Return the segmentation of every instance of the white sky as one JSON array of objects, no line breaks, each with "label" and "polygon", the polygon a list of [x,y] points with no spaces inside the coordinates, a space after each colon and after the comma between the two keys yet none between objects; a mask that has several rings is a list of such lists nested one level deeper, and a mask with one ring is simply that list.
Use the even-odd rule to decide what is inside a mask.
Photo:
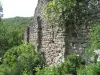
[{"label": "white sky", "polygon": [[16,16],[29,17],[34,15],[34,11],[36,7],[38,0],[1,0],[1,1],[3,5],[3,10],[4,18],[15,17]]}]

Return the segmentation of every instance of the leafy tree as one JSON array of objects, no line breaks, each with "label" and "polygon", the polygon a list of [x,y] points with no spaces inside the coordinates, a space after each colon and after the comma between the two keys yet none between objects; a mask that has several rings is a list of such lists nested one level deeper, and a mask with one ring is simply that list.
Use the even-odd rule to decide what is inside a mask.
[{"label": "leafy tree", "polygon": [[18,46],[18,45],[22,44],[23,35],[25,27],[28,25],[28,21],[31,19],[29,18],[15,17],[16,18],[11,18],[3,19],[0,25],[0,57],[4,55],[5,52],[9,49],[14,46]]},{"label": "leafy tree", "polygon": [[1,66],[0,67],[0,73],[3,73],[5,75],[34,75],[34,72],[35,74],[34,68],[40,65],[42,65],[42,61],[40,56],[39,53],[35,52],[35,50],[33,46],[28,44],[29,45],[23,44],[19,46],[16,46],[8,50],[5,54],[2,60],[3,60],[3,62]]},{"label": "leafy tree", "polygon": [[99,6],[100,1],[96,0],[95,1],[93,0],[53,0],[47,3],[47,6],[44,6],[44,10],[42,14],[52,26],[52,24],[55,25],[59,25],[63,27],[67,26],[66,27],[68,28],[76,26],[74,27],[76,27],[80,25],[85,24],[87,25],[93,23],[97,23],[99,19],[98,20],[99,16],[98,17],[99,13],[99,9],[100,5]]}]

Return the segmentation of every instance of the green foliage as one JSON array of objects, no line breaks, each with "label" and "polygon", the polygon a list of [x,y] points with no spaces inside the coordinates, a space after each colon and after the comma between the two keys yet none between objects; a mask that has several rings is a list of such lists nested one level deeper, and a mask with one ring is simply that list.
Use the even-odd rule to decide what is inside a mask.
[{"label": "green foliage", "polygon": [[[85,51],[85,56],[88,60],[87,59],[88,63],[85,68],[82,68],[78,69],[78,75],[99,75],[100,73],[100,63],[98,62],[97,61],[97,57],[98,57],[96,54],[95,56],[93,51],[99,49],[100,49],[100,26],[98,25],[93,24],[92,26],[91,24],[91,33],[89,35],[89,39],[90,37],[88,44],[88,46]],[[95,58],[94,61],[93,60],[91,64],[91,57],[94,57]],[[95,63],[97,64],[94,64]]]},{"label": "green foliage", "polygon": [[13,28],[17,29],[15,28],[24,29],[25,25],[26,27],[28,23],[29,25],[29,22],[31,18],[32,17],[16,17],[12,18],[6,18],[2,20],[3,22],[3,27],[4,25],[7,29],[8,27],[8,31],[10,27],[12,30]]},{"label": "green foliage", "polygon": [[91,43],[91,49],[90,47],[91,50],[100,49],[100,26],[98,25],[92,25],[92,33],[91,31],[90,37],[91,37],[89,42]]},{"label": "green foliage", "polygon": [[95,64],[90,64],[88,65],[84,68],[80,68],[78,71],[78,75],[100,75],[100,62],[99,62]]},{"label": "green foliage", "polygon": [[[48,3],[46,8],[44,5],[44,9],[42,14],[45,19],[52,25],[63,25],[65,23],[65,19],[69,19],[69,17],[67,16],[69,16],[72,11],[73,13],[73,10],[76,5],[76,0],[53,0],[49,2]],[[46,15],[45,16],[45,14],[46,14]]]},{"label": "green foliage", "polygon": [[79,56],[73,55],[69,55],[67,59],[66,59],[64,63],[63,62],[60,66],[56,67],[58,66],[52,67],[45,67],[42,69],[41,70],[38,66],[36,69],[37,73],[36,71],[36,75],[61,75],[74,74],[76,75],[77,73],[77,68],[79,68],[82,64],[82,58]]},{"label": "green foliage", "polygon": [[8,50],[5,54],[3,58],[3,61],[1,66],[0,67],[0,73],[3,73],[5,75],[32,75],[34,71],[35,72],[36,71],[32,70],[40,64],[42,64],[41,61],[41,59],[38,53],[36,52],[35,51],[34,47],[31,45],[27,45],[23,44],[19,46],[16,46]]},{"label": "green foliage", "polygon": [[[95,24],[91,25],[91,33],[89,35],[89,39],[90,37],[88,44],[88,46],[85,51],[87,52],[85,52],[86,58],[87,58],[89,62],[86,66],[87,67],[83,68],[78,69],[78,75],[100,75],[100,62],[97,62],[97,57],[98,57],[96,54],[95,56],[93,51],[99,49],[100,49],[100,26],[98,25],[93,25]],[[93,55],[95,59],[94,60],[92,63],[90,63],[91,59],[89,58],[93,57]],[[95,63],[97,64],[94,64]]]},{"label": "green foliage", "polygon": [[45,67],[41,70],[38,66],[36,69],[36,72],[37,70],[36,75],[60,75],[60,73],[58,69],[59,68],[53,67]]},{"label": "green foliage", "polygon": [[31,19],[29,18],[16,17],[14,18],[3,19],[1,23],[0,21],[0,57],[4,55],[5,52],[9,49],[14,46],[18,46],[18,45],[22,44],[22,40],[25,27],[28,25],[28,21]]},{"label": "green foliage", "polygon": [[[22,41],[24,29],[28,24],[28,22],[30,18],[14,17],[16,18],[4,19],[1,21],[0,22],[0,57],[3,57],[1,58],[0,59],[0,75],[39,75],[63,75],[72,74],[77,75],[75,74],[82,75],[100,75],[100,63],[92,64],[85,65],[85,63],[82,59],[82,57],[74,55],[69,55],[66,59],[64,63],[63,63],[58,67],[45,67],[45,65],[43,69],[43,64],[42,59],[39,53],[36,53],[34,47],[30,45],[22,44]],[[78,26],[84,24],[86,28],[87,26],[88,25],[92,23],[94,24],[97,22],[98,14],[98,9],[96,9],[98,4],[95,4],[95,1],[91,0],[89,0],[86,2],[87,0],[53,0],[47,3],[47,7],[44,6],[44,10],[45,9],[42,14],[46,20],[51,24],[49,25],[59,26],[65,28],[65,33],[71,32],[69,31],[72,30],[76,33],[78,33]],[[92,25],[92,28],[93,32],[88,36],[91,37],[89,41],[89,46],[87,50],[86,49],[86,53],[88,56],[92,56],[93,50],[98,49],[100,49],[100,26],[94,25]],[[0,6],[0,12],[2,12],[2,6]],[[95,8],[96,12],[94,10]],[[79,28],[81,29],[80,26]]]},{"label": "green foliage", "polygon": [[89,35],[90,38],[88,43],[88,47],[86,51],[86,55],[89,56],[93,56],[94,55],[93,52],[95,50],[100,49],[100,26],[98,25],[91,25],[91,29],[92,31]]},{"label": "green foliage", "polygon": [[81,64],[82,60],[83,59],[79,56],[73,55],[69,55],[63,64],[62,63],[60,68],[61,70],[61,74],[63,75],[72,73],[70,74],[76,74],[77,72],[77,68],[79,68]]},{"label": "green foliage", "polygon": [[63,62],[60,66],[56,67],[58,66],[53,67],[55,66],[49,67],[45,67],[42,69],[38,67],[36,67],[36,72],[37,70],[36,75],[71,75],[69,74],[78,75],[100,75],[100,62],[99,62],[95,64],[93,63],[86,65],[83,61],[82,57],[74,55],[69,55],[67,59],[66,59],[64,63]]}]

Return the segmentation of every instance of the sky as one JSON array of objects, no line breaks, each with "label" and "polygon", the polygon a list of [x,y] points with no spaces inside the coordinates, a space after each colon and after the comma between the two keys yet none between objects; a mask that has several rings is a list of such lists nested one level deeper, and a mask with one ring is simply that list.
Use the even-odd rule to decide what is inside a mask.
[{"label": "sky", "polygon": [[1,1],[3,5],[3,10],[4,18],[16,17],[17,16],[25,17],[29,17],[34,15],[34,11],[36,7],[38,0],[1,0]]}]

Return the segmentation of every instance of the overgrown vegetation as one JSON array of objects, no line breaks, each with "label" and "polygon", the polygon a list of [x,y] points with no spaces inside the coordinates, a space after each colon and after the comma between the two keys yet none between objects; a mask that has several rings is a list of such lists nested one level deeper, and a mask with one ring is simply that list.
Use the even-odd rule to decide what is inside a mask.
[{"label": "overgrown vegetation", "polygon": [[2,65],[0,65],[0,74],[5,75],[31,75],[35,73],[34,68],[42,64],[41,61],[40,55],[36,52],[35,51],[34,47],[31,45],[29,45],[23,44],[19,46],[15,46],[7,51],[3,57],[2,61]]},{"label": "overgrown vegetation", "polygon": [[[81,34],[81,32],[79,33],[77,29],[78,29],[78,26],[81,30],[83,23],[86,29],[88,26],[92,29],[89,29],[93,31],[87,36],[89,36],[88,47],[87,45],[86,51],[84,55],[85,56],[82,56],[81,60],[84,60],[82,61],[83,62],[79,61],[78,68],[73,62],[74,62],[78,59],[73,59],[73,60],[72,62],[70,59],[68,60],[66,60],[63,64],[63,69],[61,66],[60,69],[62,70],[57,69],[59,68],[47,68],[47,67],[40,71],[39,69],[39,73],[41,73],[37,75],[42,75],[42,73],[46,75],[49,75],[49,73],[50,71],[51,73],[50,75],[63,75],[69,74],[78,75],[99,75],[100,73],[100,67],[98,67],[100,64],[100,63],[98,63],[94,64],[95,60],[95,59],[91,61],[90,57],[95,57],[94,53],[93,55],[93,50],[98,49],[100,49],[100,32],[99,34],[100,30],[99,18],[98,16],[99,12],[98,8],[100,7],[99,5],[99,1],[95,0],[97,1],[91,0],[53,0],[49,2],[46,7],[44,5],[44,9],[45,9],[42,14],[45,19],[50,23],[50,25],[62,27],[61,28],[66,31],[64,32],[68,34],[67,35],[70,33],[70,29],[74,31],[75,33],[80,34]],[[76,56],[72,56],[71,59],[74,58]],[[56,70],[54,73],[53,71],[56,69]],[[58,70],[61,72],[59,74]],[[47,71],[44,70],[47,69]],[[57,74],[55,73],[56,71],[57,73]],[[68,61],[70,60],[70,61],[70,62]]]},{"label": "overgrown vegetation", "polygon": [[1,21],[0,22],[0,75],[34,75],[36,71],[34,70],[36,66],[42,67],[42,59],[39,53],[37,53],[34,47],[35,46],[33,46],[29,44],[22,44],[24,43],[23,40],[24,29],[26,28],[30,21],[31,17],[27,18],[20,17],[16,17],[14,18],[10,18],[4,19]]},{"label": "overgrown vegetation", "polygon": [[93,51],[99,49],[100,49],[100,25],[91,25],[91,29],[92,27],[91,31],[92,30],[90,34],[89,33],[89,37],[91,37],[89,40],[88,44],[88,48],[87,49],[89,50],[86,50],[87,55],[93,55]]},{"label": "overgrown vegetation", "polygon": [[4,19],[1,21],[0,22],[0,75],[65,75],[69,74],[76,75],[100,75],[100,62],[94,62],[96,61],[95,59],[91,61],[90,57],[95,57],[94,53],[93,55],[93,50],[98,49],[100,49],[100,34],[99,17],[99,9],[98,9],[100,6],[97,0],[93,1],[95,0],[53,0],[47,3],[47,7],[44,6],[44,10],[45,9],[42,14],[42,15],[46,20],[46,21],[50,23],[50,25],[57,26],[61,27],[65,32],[69,34],[69,33],[72,28],[74,32],[78,34],[79,34],[82,32],[78,33],[77,27],[81,28],[82,24],[83,26],[83,23],[86,28],[89,26],[90,26],[92,31],[88,36],[89,36],[88,45],[86,49],[85,54],[82,56],[78,56],[75,54],[68,55],[65,60],[65,62],[59,65],[49,67],[45,65],[44,66],[43,60],[40,53],[37,53],[34,47],[35,46],[33,46],[29,44],[23,44],[23,35],[25,27],[27,26],[30,20],[30,18],[25,18],[19,17]]},{"label": "overgrown vegetation", "polygon": [[22,40],[25,27],[28,25],[30,18],[16,17],[14,18],[3,19],[0,23],[0,56],[1,56],[9,49],[14,46],[18,46],[18,45],[22,44],[23,41]]}]

